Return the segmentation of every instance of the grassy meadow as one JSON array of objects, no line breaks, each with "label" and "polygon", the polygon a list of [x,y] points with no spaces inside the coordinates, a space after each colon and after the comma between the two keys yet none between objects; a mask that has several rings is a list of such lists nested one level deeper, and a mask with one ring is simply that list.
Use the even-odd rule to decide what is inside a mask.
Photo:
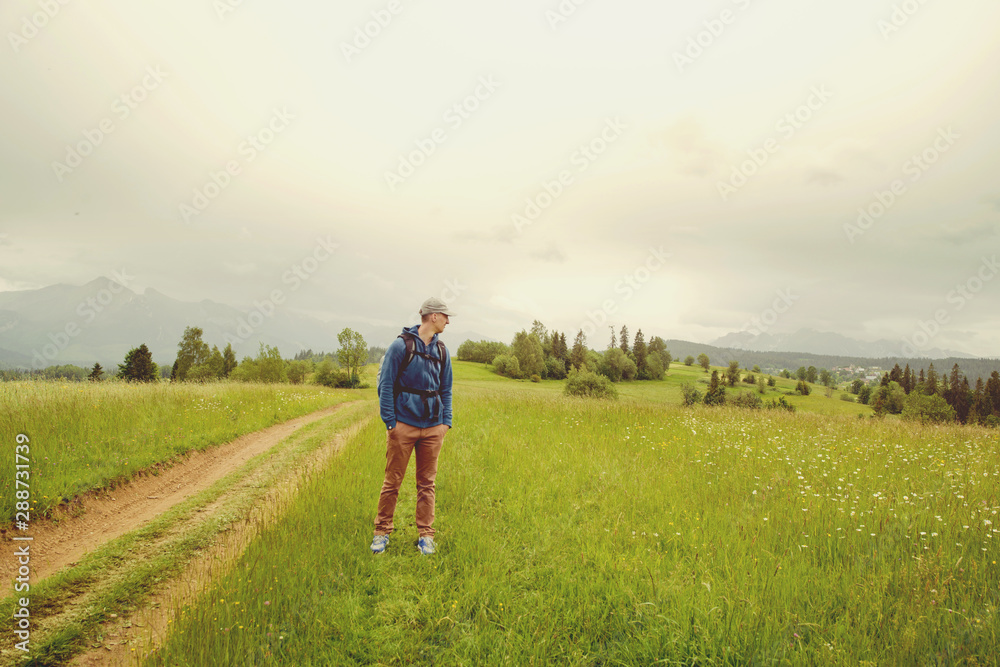
[{"label": "grassy meadow", "polygon": [[[926,426],[891,419],[857,419],[861,406],[815,394],[797,399],[798,413],[679,406],[678,382],[624,384],[618,402],[563,398],[556,382],[517,382],[491,376],[482,366],[458,363],[456,367],[455,426],[446,439],[437,481],[437,555],[423,558],[415,548],[413,464],[401,491],[394,534],[386,554],[375,557],[368,550],[384,463],[384,426],[377,420],[357,435],[327,469],[310,477],[282,520],[262,531],[229,574],[210,583],[199,602],[179,610],[164,646],[146,657],[145,665],[609,665],[808,664],[841,665],[994,664],[1000,648],[998,538],[1000,451],[997,432],[974,427]],[[826,415],[806,405],[833,405]],[[674,366],[670,373],[702,372]]]},{"label": "grassy meadow", "polygon": [[[707,389],[711,373],[698,366],[688,366],[674,362],[663,381],[644,381],[622,382],[615,385],[621,399],[625,401],[650,402],[673,405],[682,405],[681,385],[687,383],[695,385],[703,395]],[[870,416],[873,412],[871,407],[851,401],[840,400],[843,390],[833,390],[831,397],[826,397],[826,388],[819,385],[811,385],[813,391],[808,397],[795,394],[797,379],[786,379],[776,376],[770,376],[775,378],[775,387],[768,387],[760,397],[766,404],[783,396],[789,404],[801,411],[825,415]],[[487,365],[465,362],[457,362],[453,364],[455,380],[465,386],[496,389],[504,387],[519,391],[533,391],[552,396],[562,395],[565,382],[557,380],[543,380],[535,384],[527,380],[513,380],[493,374]],[[743,392],[757,393],[757,387],[742,382],[736,387],[726,387],[727,400]],[[721,367],[709,367],[721,374],[726,370]]]},{"label": "grassy meadow", "polygon": [[[54,507],[92,489],[110,486],[178,455],[226,442],[239,436],[356,397],[351,391],[306,386],[228,383],[203,384],[69,383],[57,381],[0,382],[0,433],[12,454],[16,434],[26,434],[30,440],[30,479],[33,514],[45,515]],[[0,488],[5,497],[14,497],[14,455],[4,460]],[[8,522],[14,519],[14,505],[5,505],[1,519]]]}]

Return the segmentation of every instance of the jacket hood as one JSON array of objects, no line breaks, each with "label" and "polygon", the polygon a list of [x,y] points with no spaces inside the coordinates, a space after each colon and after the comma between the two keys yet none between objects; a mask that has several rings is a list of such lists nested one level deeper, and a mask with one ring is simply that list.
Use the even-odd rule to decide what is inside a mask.
[{"label": "jacket hood", "polygon": [[[419,325],[415,325],[410,327],[403,327],[402,333],[410,333],[419,339]],[[438,338],[438,334],[434,334],[429,345],[428,346],[435,344]]]}]

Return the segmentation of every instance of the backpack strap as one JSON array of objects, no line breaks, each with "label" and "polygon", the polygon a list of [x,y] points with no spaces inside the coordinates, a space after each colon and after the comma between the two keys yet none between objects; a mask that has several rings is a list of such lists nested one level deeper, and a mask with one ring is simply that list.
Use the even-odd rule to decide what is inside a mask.
[{"label": "backpack strap", "polygon": [[[444,344],[439,338],[437,342],[438,346],[440,364],[439,387],[439,392],[443,388],[443,384],[445,371],[445,356],[447,352]],[[442,419],[443,405],[443,400],[439,396],[438,407],[438,419]]]},{"label": "backpack strap", "polygon": [[415,345],[412,334],[406,332],[405,334],[401,334],[397,337],[404,339],[405,349],[404,358],[398,370],[393,383],[393,391],[394,399],[398,397],[402,390],[401,377],[403,373],[411,362],[415,354]]},{"label": "backpack strap", "polygon": [[[440,398],[441,389],[444,377],[446,348],[440,338],[437,342],[439,356],[435,357],[426,353],[416,352],[413,333],[405,332],[398,337],[405,339],[406,353],[394,380],[394,400],[402,392],[417,394],[421,396],[424,407],[425,414],[430,417],[430,405],[428,399],[438,397],[437,418],[441,420],[443,411],[443,402]],[[416,355],[439,364],[440,368],[439,375],[439,388],[435,390],[420,390],[403,386],[401,382],[402,374]]]}]

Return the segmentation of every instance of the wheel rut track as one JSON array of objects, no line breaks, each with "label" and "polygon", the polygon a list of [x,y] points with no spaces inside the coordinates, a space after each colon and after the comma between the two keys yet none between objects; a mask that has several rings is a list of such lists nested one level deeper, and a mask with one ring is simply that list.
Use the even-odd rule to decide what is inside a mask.
[{"label": "wheel rut track", "polygon": [[[56,520],[33,521],[31,525],[32,583],[37,583],[66,566],[75,564],[82,556],[109,541],[133,530],[207,488],[258,455],[273,447],[301,427],[333,414],[351,403],[343,403],[316,411],[264,429],[243,435],[227,443],[192,453],[158,474],[145,473],[115,489],[88,494],[76,504],[75,517],[66,512]],[[15,559],[3,559],[0,563],[0,581],[11,582],[16,576],[18,564]],[[10,532],[4,542],[12,543]]]}]

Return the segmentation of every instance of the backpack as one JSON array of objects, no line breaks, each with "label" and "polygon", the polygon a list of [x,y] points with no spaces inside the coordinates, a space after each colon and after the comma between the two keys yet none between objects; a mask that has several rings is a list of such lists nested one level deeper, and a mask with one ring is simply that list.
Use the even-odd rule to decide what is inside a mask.
[{"label": "backpack", "polygon": [[[439,338],[437,342],[439,357],[434,357],[428,354],[415,351],[414,334],[407,331],[397,337],[404,339],[405,349],[404,357],[393,383],[393,397],[394,401],[402,392],[418,394],[422,396],[426,416],[430,417],[430,410],[428,398],[440,396],[440,389],[443,384],[445,366],[444,362],[447,352],[444,344]],[[403,386],[400,379],[413,358],[418,355],[426,359],[438,363],[440,367],[439,384],[439,390],[420,390]],[[376,390],[380,397],[382,371],[385,358],[384,354],[380,360],[376,378]],[[438,418],[441,418],[442,401],[438,400]]]}]

